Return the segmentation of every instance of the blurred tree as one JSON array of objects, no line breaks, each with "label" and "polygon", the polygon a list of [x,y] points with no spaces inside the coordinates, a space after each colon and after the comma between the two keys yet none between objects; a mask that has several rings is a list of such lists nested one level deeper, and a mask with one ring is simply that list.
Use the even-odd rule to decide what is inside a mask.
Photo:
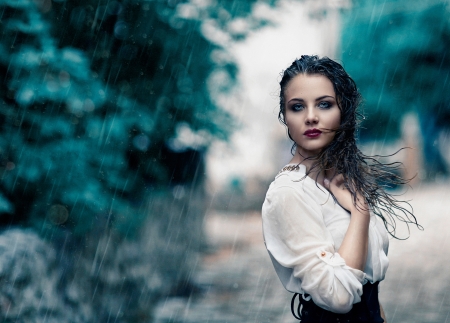
[{"label": "blurred tree", "polygon": [[[46,318],[61,322],[105,322],[114,317],[117,322],[150,322],[153,308],[162,295],[188,296],[196,289],[191,275],[198,264],[198,253],[202,244],[203,215],[207,204],[202,184],[204,172],[203,155],[213,137],[225,139],[233,127],[233,119],[214,102],[214,95],[230,90],[235,81],[236,67],[226,48],[227,43],[245,38],[247,32],[270,22],[252,13],[254,4],[274,5],[275,0],[222,1],[206,0],[125,0],[119,1],[99,0],[0,0],[0,73],[2,80],[0,87],[0,225],[30,225],[51,242],[58,255],[50,259],[43,253],[34,257],[32,248],[24,248],[30,259],[44,259],[54,271],[57,288],[50,294],[61,302],[49,301],[50,311],[33,297],[26,307],[28,315],[39,322],[38,313],[44,313]],[[26,322],[22,307],[29,292],[40,295],[41,287],[32,285],[48,277],[24,281],[16,294],[4,296],[10,300],[8,310],[15,322]],[[14,280],[5,284],[5,290],[18,283]],[[5,268],[15,268],[6,263],[12,259],[5,259]],[[36,278],[34,270],[26,274]]]},{"label": "blurred tree", "polygon": [[[212,137],[226,138],[233,124],[229,115],[214,103],[210,93],[229,90],[235,78],[237,68],[223,46],[223,39],[242,39],[248,31],[262,26],[268,22],[250,14],[255,1],[193,1],[169,0],[163,1],[127,0],[120,1],[96,0],[55,1],[45,0],[1,0],[0,72],[3,80],[0,89],[0,152],[1,156],[0,221],[3,225],[16,223],[31,224],[42,230],[57,226],[78,234],[91,230],[102,218],[126,233],[137,227],[145,214],[145,201],[151,192],[170,189],[175,184],[200,181],[203,174],[201,153],[208,145]],[[273,5],[274,0],[265,2]]]},{"label": "blurred tree", "polygon": [[425,167],[428,177],[433,178],[437,173],[448,174],[446,165],[437,147],[439,130],[450,125],[450,106],[448,98],[450,91],[450,40],[449,3],[445,1],[394,0],[388,1],[363,0],[355,2],[353,7],[344,17],[342,41],[343,61],[346,68],[353,77],[360,88],[365,99],[365,111],[369,121],[364,123],[360,138],[387,141],[398,138],[401,120],[405,113],[413,111],[419,116],[423,138]]}]

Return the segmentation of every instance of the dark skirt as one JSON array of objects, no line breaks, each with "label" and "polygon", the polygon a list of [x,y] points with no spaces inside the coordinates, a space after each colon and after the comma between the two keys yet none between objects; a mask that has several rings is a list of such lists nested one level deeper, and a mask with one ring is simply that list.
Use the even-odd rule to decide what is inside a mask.
[{"label": "dark skirt", "polygon": [[[383,323],[384,321],[380,314],[380,308],[378,298],[378,281],[373,284],[367,282],[363,287],[363,294],[361,298],[361,302],[354,304],[350,312],[343,314],[339,314],[328,311],[316,305],[312,300],[306,301],[301,294],[294,294],[291,304],[291,310],[293,315],[303,323],[326,323],[330,322],[363,323]],[[296,296],[299,296],[299,303],[296,309],[295,307],[295,302]]]}]

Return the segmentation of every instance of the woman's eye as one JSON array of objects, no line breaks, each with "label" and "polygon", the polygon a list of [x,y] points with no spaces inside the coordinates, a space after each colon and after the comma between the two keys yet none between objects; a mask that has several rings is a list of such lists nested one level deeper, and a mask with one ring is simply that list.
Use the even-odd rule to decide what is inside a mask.
[{"label": "woman's eye", "polygon": [[299,104],[296,104],[292,106],[292,110],[295,111],[299,111],[303,109],[303,105]]},{"label": "woman's eye", "polygon": [[319,106],[319,108],[323,109],[327,109],[331,108],[332,104],[331,103],[326,101],[321,101],[323,102],[320,102],[318,106]]}]

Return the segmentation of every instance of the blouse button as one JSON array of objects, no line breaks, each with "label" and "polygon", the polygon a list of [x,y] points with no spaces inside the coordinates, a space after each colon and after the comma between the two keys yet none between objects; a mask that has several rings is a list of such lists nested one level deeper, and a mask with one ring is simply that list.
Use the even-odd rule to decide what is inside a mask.
[{"label": "blouse button", "polygon": [[323,257],[325,257],[326,254],[323,250],[320,255]]}]

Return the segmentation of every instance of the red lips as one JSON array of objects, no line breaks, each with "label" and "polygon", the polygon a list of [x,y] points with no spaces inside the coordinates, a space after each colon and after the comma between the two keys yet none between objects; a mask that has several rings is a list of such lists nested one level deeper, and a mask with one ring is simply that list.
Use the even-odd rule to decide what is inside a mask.
[{"label": "red lips", "polygon": [[310,129],[304,132],[304,135],[310,138],[318,137],[318,136],[323,132],[318,129],[312,128],[314,129]]}]

